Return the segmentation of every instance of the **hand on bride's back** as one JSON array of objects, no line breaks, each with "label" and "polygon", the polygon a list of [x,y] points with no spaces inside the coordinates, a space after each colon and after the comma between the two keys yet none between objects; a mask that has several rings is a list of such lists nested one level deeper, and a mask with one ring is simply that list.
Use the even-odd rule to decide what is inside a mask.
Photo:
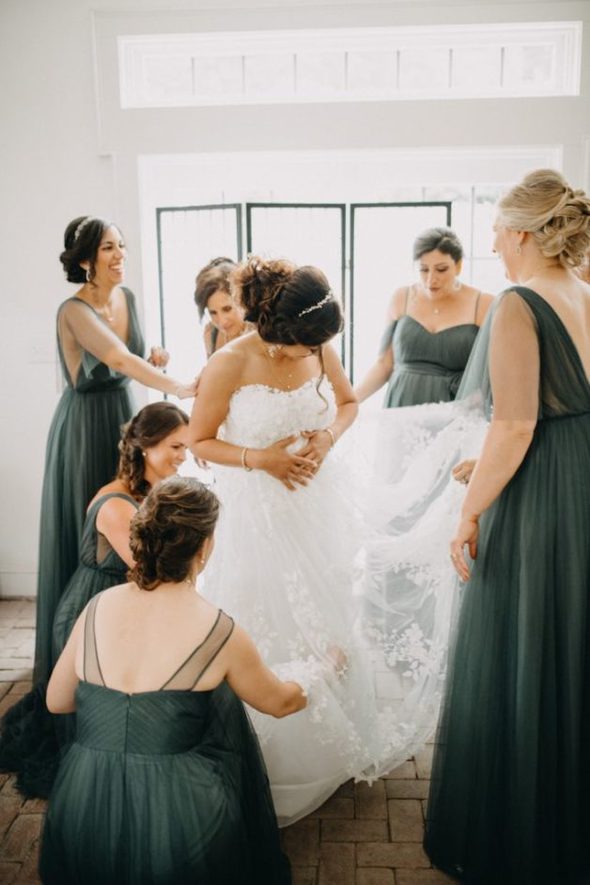
[{"label": "hand on bride's back", "polygon": [[265,471],[280,481],[290,490],[296,490],[298,485],[306,485],[315,473],[316,465],[312,458],[304,457],[298,452],[289,452],[288,447],[299,439],[298,435],[293,435],[278,441],[272,445],[257,452],[260,460],[259,468]]}]

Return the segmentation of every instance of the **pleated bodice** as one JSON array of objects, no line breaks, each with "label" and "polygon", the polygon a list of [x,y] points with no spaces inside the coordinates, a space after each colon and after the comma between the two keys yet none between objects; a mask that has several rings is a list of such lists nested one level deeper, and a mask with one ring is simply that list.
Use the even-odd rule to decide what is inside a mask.
[{"label": "pleated bodice", "polygon": [[206,726],[212,691],[167,690],[138,693],[131,695],[103,686],[81,681],[76,692],[77,726],[76,742],[83,747],[112,752],[149,755],[184,753],[198,745]]},{"label": "pleated bodice", "polygon": [[394,353],[394,370],[389,383],[385,403],[387,407],[416,405],[428,402],[448,401],[454,399],[479,329],[475,323],[465,323],[432,333],[411,316],[405,314],[392,324],[389,331]]}]

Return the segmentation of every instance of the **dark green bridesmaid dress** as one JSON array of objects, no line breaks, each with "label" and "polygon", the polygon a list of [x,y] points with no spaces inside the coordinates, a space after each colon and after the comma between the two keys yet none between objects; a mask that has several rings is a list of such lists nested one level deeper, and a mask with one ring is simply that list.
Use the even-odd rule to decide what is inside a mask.
[{"label": "dark green bridesmaid dress", "polygon": [[[57,314],[57,336],[59,355],[66,387],[57,406],[48,435],[41,506],[36,619],[35,680],[47,679],[50,671],[53,618],[60,598],[79,561],[79,546],[87,505],[99,488],[112,480],[117,468],[121,425],[132,418],[133,408],[128,389],[130,378],[110,368],[100,360],[111,346],[113,333],[90,306],[76,296],[62,303]],[[143,356],[144,346],[133,293],[124,288],[128,313],[128,348],[134,354]]]},{"label": "dark green bridesmaid dress", "polygon": [[[73,738],[75,730],[75,714],[54,716],[47,710],[45,699],[47,680],[42,678],[3,716],[0,740],[0,770],[17,772],[17,788],[28,798],[47,798],[53,784],[59,761],[60,749],[66,747]],[[108,588],[125,582],[128,566],[97,530],[96,523],[100,509],[110,498],[117,497],[129,501],[137,507],[135,499],[120,493],[108,493],[97,499],[88,509],[80,546],[80,563],[67,585],[57,607],[53,625],[53,649],[50,670],[54,665],[62,651],[77,619],[87,604],[95,595]]]},{"label": "dark green bridesmaid dress", "polygon": [[198,681],[231,634],[234,622],[220,610],[210,634],[160,690],[129,695],[105,686],[94,637],[94,614],[100,595],[89,605],[85,630],[84,677],[77,689],[77,736],[61,764],[47,813],[40,857],[40,876],[45,885],[264,885],[287,885],[291,881],[288,862],[280,849],[276,820],[260,749],[241,701],[224,681],[214,690],[198,691]]},{"label": "dark green bridesmaid dress", "polygon": [[380,349],[381,353],[393,346],[394,370],[389,381],[384,402],[385,407],[401,407],[454,400],[479,329],[475,322],[479,301],[478,293],[474,311],[474,322],[461,324],[433,333],[407,313],[407,297],[403,315],[389,325],[382,340]]},{"label": "dark green bridesmaid dress", "polygon": [[435,866],[473,885],[557,885],[577,882],[590,875],[590,387],[575,345],[559,317],[547,302],[531,289],[516,286],[506,294],[529,310],[536,332],[540,362],[539,413],[533,440],[519,469],[496,501],[481,517],[478,555],[465,588],[455,639],[451,647],[449,673],[436,744],[424,846]]},{"label": "dark green bridesmaid dress", "polygon": [[128,501],[137,509],[139,504],[132,496],[119,492],[110,492],[96,499],[88,509],[80,546],[80,559],[78,567],[66,587],[57,607],[53,624],[52,653],[52,664],[56,662],[62,652],[77,619],[90,600],[99,593],[113,586],[126,582],[128,566],[111,546],[106,538],[98,532],[96,524],[100,510],[107,501],[116,498]]}]

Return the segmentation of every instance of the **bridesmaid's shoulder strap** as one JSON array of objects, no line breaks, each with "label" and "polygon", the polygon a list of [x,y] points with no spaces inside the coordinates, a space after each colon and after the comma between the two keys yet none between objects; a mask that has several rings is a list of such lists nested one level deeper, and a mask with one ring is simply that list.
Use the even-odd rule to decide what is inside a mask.
[{"label": "bridesmaid's shoulder strap", "polygon": [[97,650],[95,624],[95,615],[97,606],[102,593],[98,593],[90,602],[87,609],[85,621],[84,638],[83,672],[85,681],[105,686],[104,678],[101,669]]},{"label": "bridesmaid's shoulder strap", "polygon": [[411,286],[408,285],[406,288],[405,298],[404,302],[404,306],[402,316],[407,315],[409,296],[410,296]]},{"label": "bridesmaid's shoulder strap", "polygon": [[206,637],[195,649],[164,685],[161,689],[193,690],[203,675],[229,639],[234,628],[234,620],[219,609],[215,622]]}]

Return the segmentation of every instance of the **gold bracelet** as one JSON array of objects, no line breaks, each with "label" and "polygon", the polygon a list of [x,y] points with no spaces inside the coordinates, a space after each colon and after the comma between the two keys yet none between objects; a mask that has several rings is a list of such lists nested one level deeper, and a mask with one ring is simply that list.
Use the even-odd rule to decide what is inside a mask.
[{"label": "gold bracelet", "polygon": [[246,462],[246,454],[248,451],[248,447],[244,447],[241,452],[241,461],[242,467],[248,472],[252,472],[253,468],[248,466]]},{"label": "gold bracelet", "polygon": [[330,435],[331,439],[331,447],[333,447],[334,446],[336,441],[335,436],[333,430],[329,427],[327,427],[323,429],[326,432]]}]

